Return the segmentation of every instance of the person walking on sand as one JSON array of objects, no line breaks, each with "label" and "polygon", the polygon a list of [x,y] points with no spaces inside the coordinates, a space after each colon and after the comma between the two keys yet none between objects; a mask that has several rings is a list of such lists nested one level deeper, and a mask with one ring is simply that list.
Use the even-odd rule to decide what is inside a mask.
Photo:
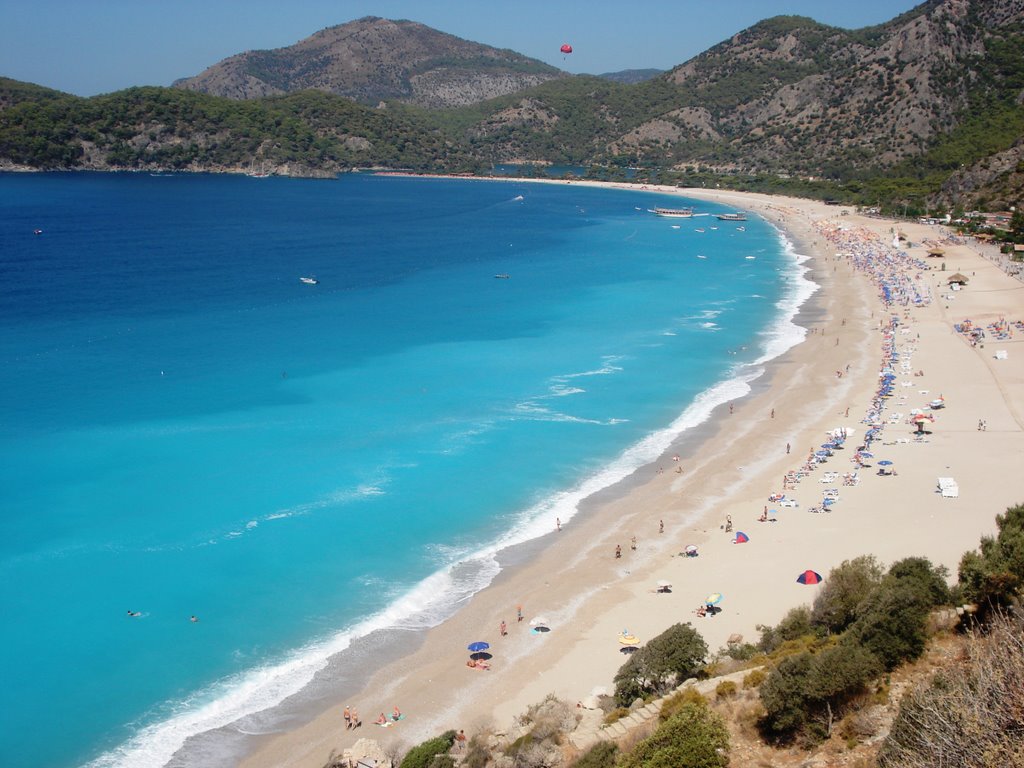
[{"label": "person walking on sand", "polygon": [[351,709],[347,704],[343,711],[343,718],[346,724],[346,730],[351,729],[352,725],[352,720]]},{"label": "person walking on sand", "polygon": [[521,605],[517,605],[516,609],[517,613],[517,623],[523,621],[523,614],[522,607]]},{"label": "person walking on sand", "polygon": [[559,531],[561,530],[561,525],[560,518],[556,518],[556,530]]},{"label": "person walking on sand", "polygon": [[786,447],[786,454],[788,455],[790,454],[791,446],[789,442],[787,442]]},{"label": "person walking on sand", "polygon": [[621,546],[617,544],[615,548],[615,558],[617,559],[621,558]]},{"label": "person walking on sand", "polygon": [[507,633],[507,628],[506,621],[502,620],[499,626],[499,632],[500,636],[507,636],[508,632]]},{"label": "person walking on sand", "polygon": [[662,534],[664,533],[664,524],[663,520],[659,520],[659,533]]}]

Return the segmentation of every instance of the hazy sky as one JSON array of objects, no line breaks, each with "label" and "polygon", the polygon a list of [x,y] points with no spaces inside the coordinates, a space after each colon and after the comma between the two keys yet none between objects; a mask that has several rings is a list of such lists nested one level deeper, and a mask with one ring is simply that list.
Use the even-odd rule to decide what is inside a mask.
[{"label": "hazy sky", "polygon": [[[86,96],[138,85],[170,85],[176,78],[194,75],[222,59],[247,50],[285,47],[323,28],[369,15],[417,21],[461,38],[526,54],[574,73],[599,73],[642,68],[669,69],[762,19],[781,14],[805,15],[830,25],[852,29],[882,23],[919,4],[908,0],[856,0],[848,2],[809,0],[436,0],[0,0],[0,75]],[[558,47],[568,41],[575,52],[564,58]]]}]

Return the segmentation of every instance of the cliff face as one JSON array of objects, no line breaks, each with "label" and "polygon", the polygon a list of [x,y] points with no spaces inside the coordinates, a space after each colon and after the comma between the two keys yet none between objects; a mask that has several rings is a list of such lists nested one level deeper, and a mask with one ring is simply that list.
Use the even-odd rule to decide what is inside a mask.
[{"label": "cliff face", "polygon": [[251,51],[233,56],[195,76],[177,81],[174,86],[235,99],[250,99],[316,89],[339,95],[373,106],[384,100],[393,99],[429,108],[462,106],[531,87],[564,75],[558,69],[513,52],[466,41],[414,22],[368,17],[321,31],[291,46],[269,51]]}]

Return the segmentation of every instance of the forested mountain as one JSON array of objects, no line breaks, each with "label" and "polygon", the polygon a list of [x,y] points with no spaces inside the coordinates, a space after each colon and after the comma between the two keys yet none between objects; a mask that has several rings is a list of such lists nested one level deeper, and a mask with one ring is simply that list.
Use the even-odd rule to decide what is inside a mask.
[{"label": "forested mountain", "polygon": [[[883,25],[852,31],[825,26],[803,17],[775,17],[749,28],[668,72],[638,83],[622,83],[595,76],[569,76],[518,55],[462,41],[411,22],[365,19],[325,30],[286,50],[240,54],[173,89],[138,88],[85,100],[11,80],[0,81],[0,165],[40,168],[149,168],[241,171],[257,162],[274,172],[316,176],[367,165],[428,171],[486,172],[497,162],[574,164],[607,179],[627,166],[640,169],[641,177],[676,183],[718,183],[819,194],[864,202],[899,202],[901,206],[1012,204],[1024,183],[1024,106],[1024,0],[931,0]],[[477,99],[500,79],[498,71],[544,81],[482,102]],[[299,88],[314,88],[285,96],[233,99],[194,91],[217,83],[241,96]],[[460,103],[465,106],[427,109],[420,104]],[[348,89],[344,97],[326,91]]]},{"label": "forested mountain", "polygon": [[251,51],[230,57],[194,77],[179,80],[174,86],[240,100],[293,93],[308,89],[321,90],[372,106],[388,99],[430,108],[461,106],[528,88],[566,74],[553,67],[509,50],[501,50],[457,38],[411,21],[367,17],[341,25],[327,28],[291,46],[274,50]]},{"label": "forested mountain", "polygon": [[598,77],[620,83],[629,84],[637,83],[652,79],[664,73],[662,70],[654,69],[630,69],[616,72],[603,73],[598,75]]}]

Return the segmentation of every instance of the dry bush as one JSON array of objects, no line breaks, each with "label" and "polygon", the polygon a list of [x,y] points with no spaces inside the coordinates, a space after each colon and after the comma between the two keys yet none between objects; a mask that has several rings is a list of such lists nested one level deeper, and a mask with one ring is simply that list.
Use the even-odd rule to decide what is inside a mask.
[{"label": "dry bush", "polygon": [[530,734],[534,740],[542,741],[553,738],[556,742],[560,741],[560,736],[575,729],[579,717],[575,707],[550,693],[541,703],[531,706],[528,710],[526,717],[528,722],[532,724]]},{"label": "dry bush", "polygon": [[942,765],[973,767],[1024,768],[1024,669],[1024,634],[1020,625],[1000,617],[992,625],[989,634],[972,636],[968,642],[967,660],[936,674],[929,684],[917,687],[903,698],[893,727],[879,754],[880,768],[929,768]]},{"label": "dry bush", "polygon": [[732,713],[732,721],[740,734],[747,740],[752,742],[760,740],[758,724],[765,715],[765,709],[758,699],[739,702]]},{"label": "dry bush", "polygon": [[697,691],[693,688],[689,687],[664,700],[659,715],[659,722],[663,722],[667,720],[687,703],[695,703],[706,704],[707,700]]},{"label": "dry bush", "polygon": [[464,768],[486,768],[490,760],[491,752],[488,746],[490,734],[476,734],[469,739],[464,755],[460,764]]},{"label": "dry bush", "polygon": [[609,725],[614,723],[630,714],[630,710],[625,707],[617,707],[606,714],[603,720],[604,724]]},{"label": "dry bush", "polygon": [[721,682],[716,686],[715,693],[717,699],[725,699],[733,697],[737,694],[738,686],[734,681],[726,680]]},{"label": "dry bush", "polygon": [[852,713],[846,717],[840,725],[838,731],[840,736],[845,740],[853,739],[859,741],[865,740],[875,735],[880,729],[879,707],[870,707]]},{"label": "dry bush", "polygon": [[754,689],[758,688],[767,676],[767,672],[763,669],[756,669],[745,675],[742,682],[744,690]]}]

